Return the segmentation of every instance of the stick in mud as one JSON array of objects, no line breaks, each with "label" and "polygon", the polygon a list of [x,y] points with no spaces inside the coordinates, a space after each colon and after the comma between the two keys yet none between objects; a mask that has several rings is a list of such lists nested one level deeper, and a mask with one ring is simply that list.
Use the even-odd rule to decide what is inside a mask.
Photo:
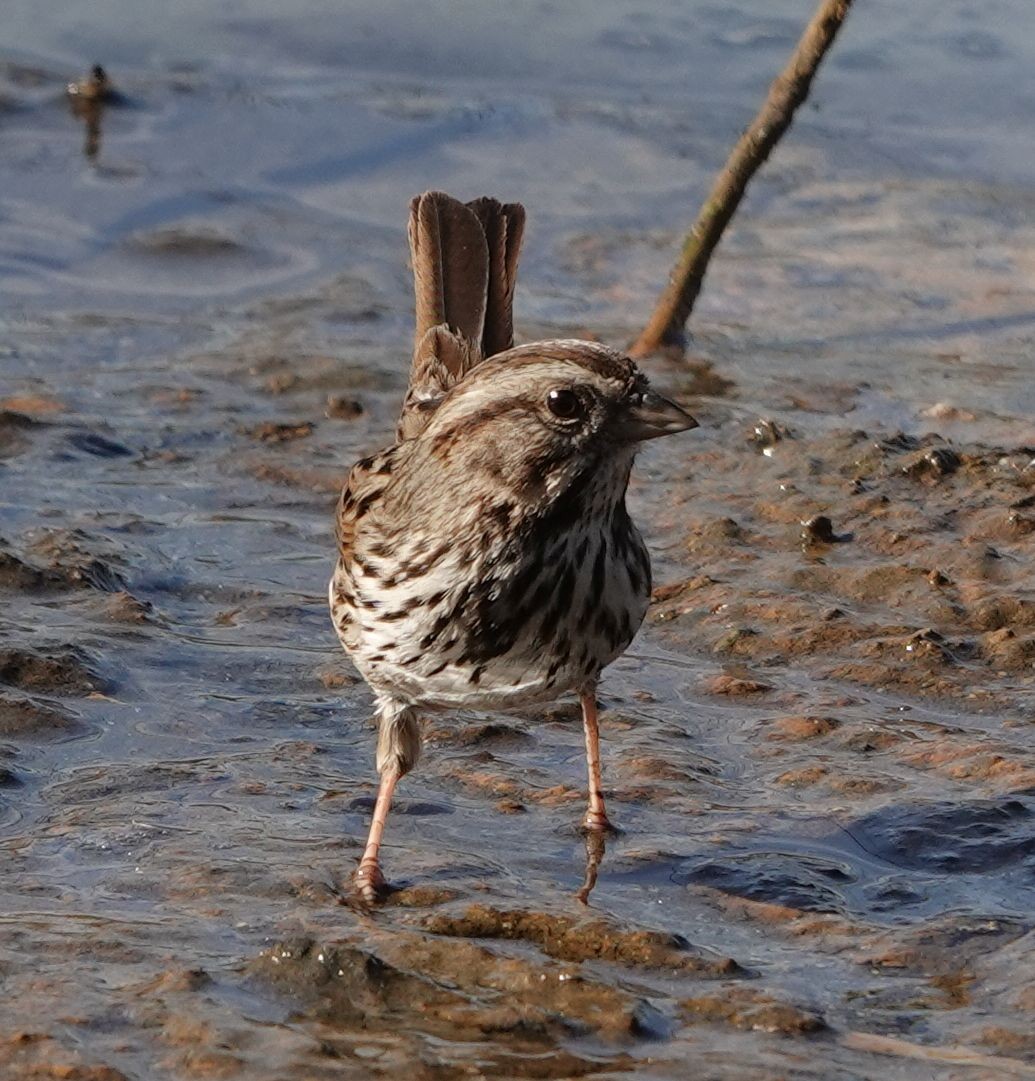
[{"label": "stick in mud", "polygon": [[771,85],[765,102],[730,154],[686,238],[668,284],[646,326],[628,350],[630,356],[643,357],[668,346],[682,350],[685,343],[684,328],[699,293],[712,254],[745,193],[748,184],[790,126],[796,109],[806,100],[814,76],[849,11],[853,0],[823,0],[806,28],[788,64]]}]

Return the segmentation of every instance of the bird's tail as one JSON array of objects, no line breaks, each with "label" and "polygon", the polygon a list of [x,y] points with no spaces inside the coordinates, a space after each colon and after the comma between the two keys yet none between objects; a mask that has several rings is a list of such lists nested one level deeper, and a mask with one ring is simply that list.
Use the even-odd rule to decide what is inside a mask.
[{"label": "bird's tail", "polygon": [[408,390],[398,425],[399,439],[412,438],[422,430],[440,398],[481,360],[510,348],[513,343],[513,295],[526,215],[521,204],[504,204],[486,196],[465,204],[441,192],[427,192],[411,202],[409,231],[416,304],[415,343]]}]

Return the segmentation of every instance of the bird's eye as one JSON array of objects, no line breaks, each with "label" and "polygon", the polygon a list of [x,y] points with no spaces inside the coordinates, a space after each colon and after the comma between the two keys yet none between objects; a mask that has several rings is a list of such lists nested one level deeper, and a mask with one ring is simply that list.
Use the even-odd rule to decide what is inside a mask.
[{"label": "bird's eye", "polygon": [[583,406],[578,396],[571,389],[553,389],[547,395],[546,404],[551,413],[558,418],[564,420],[572,420],[581,416],[583,412]]}]

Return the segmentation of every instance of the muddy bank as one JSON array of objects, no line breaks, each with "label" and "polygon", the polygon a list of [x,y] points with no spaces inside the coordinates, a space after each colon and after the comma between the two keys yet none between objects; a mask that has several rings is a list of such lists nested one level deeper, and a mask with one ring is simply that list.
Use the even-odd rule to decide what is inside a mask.
[{"label": "muddy bank", "polygon": [[[1033,488],[1030,447],[843,424],[831,413],[748,414],[739,382],[694,402],[707,424],[690,456],[646,454],[632,498],[657,557],[657,589],[644,635],[603,687],[606,785],[622,834],[594,852],[576,831],[583,786],[579,715],[568,704],[519,715],[430,718],[426,760],[404,786],[391,826],[386,867],[400,889],[383,909],[366,913],[346,893],[373,795],[369,698],[328,635],[321,588],[330,560],[330,511],[343,463],[387,428],[402,374],[369,377],[366,361],[258,352],[251,338],[156,364],[144,387],[116,391],[123,411],[110,427],[69,401],[6,458],[18,510],[4,537],[0,816],[7,862],[0,968],[10,1004],[1,1034],[10,1076],[368,1077],[408,1070],[425,1077],[681,1076],[688,1058],[714,1078],[918,1076],[1033,1076],[1025,970],[1032,962],[1032,586],[1024,525]],[[333,385],[361,406],[339,416],[326,403]],[[133,453],[99,454],[84,429]],[[575,900],[591,865],[597,878],[587,907]],[[54,477],[40,513],[34,476]],[[660,367],[655,379],[678,389],[680,374]],[[74,446],[75,476],[59,468]]]},{"label": "muddy bank", "polygon": [[[149,67],[132,45],[138,21],[101,25],[124,102],[107,115],[91,160],[62,88],[101,56],[62,60],[67,45],[22,19],[25,53],[2,58],[0,267],[6,294],[0,404],[0,1072],[14,1079],[292,1078],[634,1077],[749,1080],[1035,1077],[1031,992],[1035,790],[1035,433],[1031,379],[1031,175],[1008,107],[1026,76],[1029,41],[982,36],[955,14],[941,36],[908,34],[892,12],[850,28],[814,103],[760,179],[714,265],[695,322],[690,365],[651,364],[653,381],[691,405],[703,426],[677,445],[645,450],[630,499],[654,555],[656,591],[644,632],[603,684],[604,784],[620,834],[595,847],[578,833],[585,771],[578,713],[569,703],[512,715],[433,716],[420,769],[402,784],[384,858],[398,892],[372,913],[347,895],[374,796],[370,697],[336,645],[325,611],[333,503],[349,463],[386,440],[404,386],[410,327],[403,208],[418,187],[525,199],[532,220],[518,308],[519,338],[586,333],[627,342],[671,260],[681,223],[800,20],[789,2],[766,15],[690,5],[692,18],[600,7],[559,29],[550,49],[591,28],[562,83],[548,61],[497,48],[498,71],[458,69],[441,23],[423,37],[444,44],[422,67],[405,49],[409,23],[390,39],[256,10],[227,24],[189,6],[190,41],[227,42],[227,52],[196,57],[172,28]],[[906,105],[893,77],[900,68],[951,75],[955,102],[923,83]],[[659,76],[679,53],[697,57],[694,100]]]}]

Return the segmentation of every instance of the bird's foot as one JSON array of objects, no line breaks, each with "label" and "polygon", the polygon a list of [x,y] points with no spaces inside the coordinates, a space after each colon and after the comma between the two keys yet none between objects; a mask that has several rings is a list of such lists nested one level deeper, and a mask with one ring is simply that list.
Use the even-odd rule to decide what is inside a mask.
[{"label": "bird's foot", "polygon": [[621,832],[609,819],[605,811],[587,810],[582,822],[582,828],[587,831],[597,832],[605,834],[617,834]]},{"label": "bird's foot", "polygon": [[355,873],[353,881],[356,892],[365,903],[374,904],[385,899],[391,891],[378,862],[363,860]]}]

